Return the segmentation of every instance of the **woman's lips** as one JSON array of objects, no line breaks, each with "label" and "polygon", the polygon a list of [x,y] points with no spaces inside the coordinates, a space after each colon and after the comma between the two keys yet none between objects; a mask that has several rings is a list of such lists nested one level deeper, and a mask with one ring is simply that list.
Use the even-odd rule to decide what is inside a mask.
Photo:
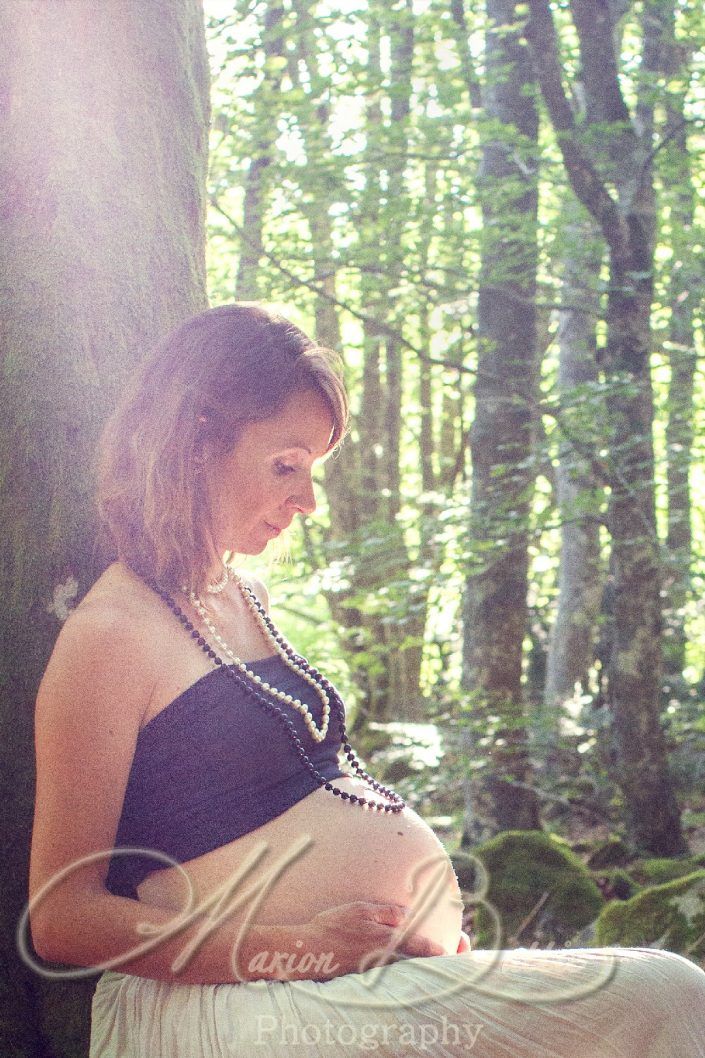
[{"label": "woman's lips", "polygon": [[272,536],[275,537],[281,533],[282,529],[269,523],[265,521],[264,523],[266,527],[269,531]]}]

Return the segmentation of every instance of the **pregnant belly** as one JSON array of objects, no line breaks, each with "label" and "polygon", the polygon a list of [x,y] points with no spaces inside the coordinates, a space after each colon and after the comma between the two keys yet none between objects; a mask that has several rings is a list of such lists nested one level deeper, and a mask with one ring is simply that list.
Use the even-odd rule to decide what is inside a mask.
[{"label": "pregnant belly", "polygon": [[[247,898],[242,906],[250,908],[262,897],[252,921],[264,925],[291,925],[308,922],[319,912],[355,900],[397,903],[411,908],[415,918],[411,930],[437,942],[450,954],[456,952],[461,930],[462,904],[455,874],[441,843],[418,815],[408,808],[397,814],[376,812],[349,805],[320,788],[262,827],[183,865],[189,875],[198,904],[229,885],[233,894]],[[184,879],[175,869],[155,871],[140,884],[138,897],[148,903],[174,909],[184,907]],[[335,781],[339,787],[369,798],[378,799],[360,779],[346,776]]]}]

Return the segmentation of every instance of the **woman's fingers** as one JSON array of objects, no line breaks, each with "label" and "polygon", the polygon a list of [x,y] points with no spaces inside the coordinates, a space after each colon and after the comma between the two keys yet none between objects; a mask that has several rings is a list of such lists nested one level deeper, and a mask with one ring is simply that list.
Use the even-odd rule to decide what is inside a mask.
[{"label": "woman's fingers", "polygon": [[317,914],[316,920],[334,928],[343,929],[348,928],[356,931],[379,927],[395,929],[402,927],[411,910],[401,905],[389,904],[379,904],[363,901],[357,901],[342,905]]},{"label": "woman's fingers", "polygon": [[404,921],[408,918],[411,908],[401,905],[376,905],[372,904],[370,917],[379,924],[395,928],[402,926]]},{"label": "woman's fingers", "polygon": [[401,905],[392,904],[388,905],[372,905],[374,922],[385,928],[386,940],[385,947],[392,945],[396,948],[397,957],[407,957],[412,960],[418,957],[428,957],[432,955],[445,955],[447,950],[419,933],[403,934],[403,925],[409,917],[412,909]]},{"label": "woman's fingers", "polygon": [[[446,954],[445,949],[441,946],[418,933],[404,934],[403,927],[411,912],[410,908],[399,905],[368,905],[359,907],[364,919],[369,915],[373,923],[378,927],[374,932],[380,952],[389,948],[390,958],[428,957]],[[365,924],[361,923],[362,932],[365,932]]]},{"label": "woman's fingers", "polygon": [[404,927],[413,909],[400,905],[356,901],[333,908],[318,914],[309,925],[310,940],[317,939],[314,945],[317,949],[333,951],[339,965],[338,973],[362,972],[373,967],[409,958],[445,955],[445,949],[417,932],[406,935]]},{"label": "woman's fingers", "polygon": [[402,933],[398,940],[397,951],[406,957],[427,957],[446,954],[445,949],[440,945],[417,933],[403,935],[403,927],[411,912],[411,908],[398,905],[384,905],[375,920],[381,925],[390,927],[389,938],[390,943],[394,940],[395,933],[402,929]]},{"label": "woman's fingers", "polygon": [[323,914],[340,913],[349,913],[353,915],[372,920],[381,924],[394,925],[399,925],[409,913],[410,909],[407,905],[387,903],[379,903],[368,901],[353,901],[331,909]]}]

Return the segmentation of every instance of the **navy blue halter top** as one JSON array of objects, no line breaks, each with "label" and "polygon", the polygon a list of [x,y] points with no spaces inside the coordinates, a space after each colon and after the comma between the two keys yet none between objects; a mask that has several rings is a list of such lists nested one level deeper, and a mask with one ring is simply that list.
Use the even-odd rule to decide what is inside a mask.
[{"label": "navy blue halter top", "polygon": [[[318,788],[317,782],[304,767],[291,740],[279,722],[225,673],[215,668],[184,691],[140,729],[115,840],[115,849],[134,847],[164,852],[180,864],[221,846],[265,824]],[[124,854],[111,857],[105,886],[111,893],[137,899],[136,887],[149,873],[170,865],[144,854]],[[323,707],[314,690],[275,655],[247,665],[251,670],[279,689],[307,703],[319,727]],[[286,710],[316,769],[329,781],[345,774],[338,763],[339,733],[333,715],[325,741],[314,742],[300,714],[292,707]]]}]

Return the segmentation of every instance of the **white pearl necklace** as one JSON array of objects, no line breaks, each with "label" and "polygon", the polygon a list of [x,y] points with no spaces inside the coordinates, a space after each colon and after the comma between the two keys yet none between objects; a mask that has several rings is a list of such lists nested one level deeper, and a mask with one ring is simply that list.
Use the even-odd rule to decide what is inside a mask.
[{"label": "white pearl necklace", "polygon": [[231,572],[229,567],[225,566],[222,575],[215,581],[208,584],[206,590],[210,594],[219,594],[224,590],[231,578]]},{"label": "white pearl necklace", "polygon": [[290,669],[306,681],[316,692],[323,706],[322,722],[319,728],[308,706],[299,699],[274,687],[255,673],[235,654],[216,629],[203,602],[194,592],[182,588],[215,641],[241,672],[253,681],[264,691],[284,704],[292,707],[300,713],[304,720],[313,740],[319,743],[324,741],[328,731],[330,712],[329,698],[325,690],[313,676],[295,663],[281,644],[280,639],[270,631],[260,613],[256,597],[235,572],[226,567],[228,578],[234,581],[265,639]]}]

